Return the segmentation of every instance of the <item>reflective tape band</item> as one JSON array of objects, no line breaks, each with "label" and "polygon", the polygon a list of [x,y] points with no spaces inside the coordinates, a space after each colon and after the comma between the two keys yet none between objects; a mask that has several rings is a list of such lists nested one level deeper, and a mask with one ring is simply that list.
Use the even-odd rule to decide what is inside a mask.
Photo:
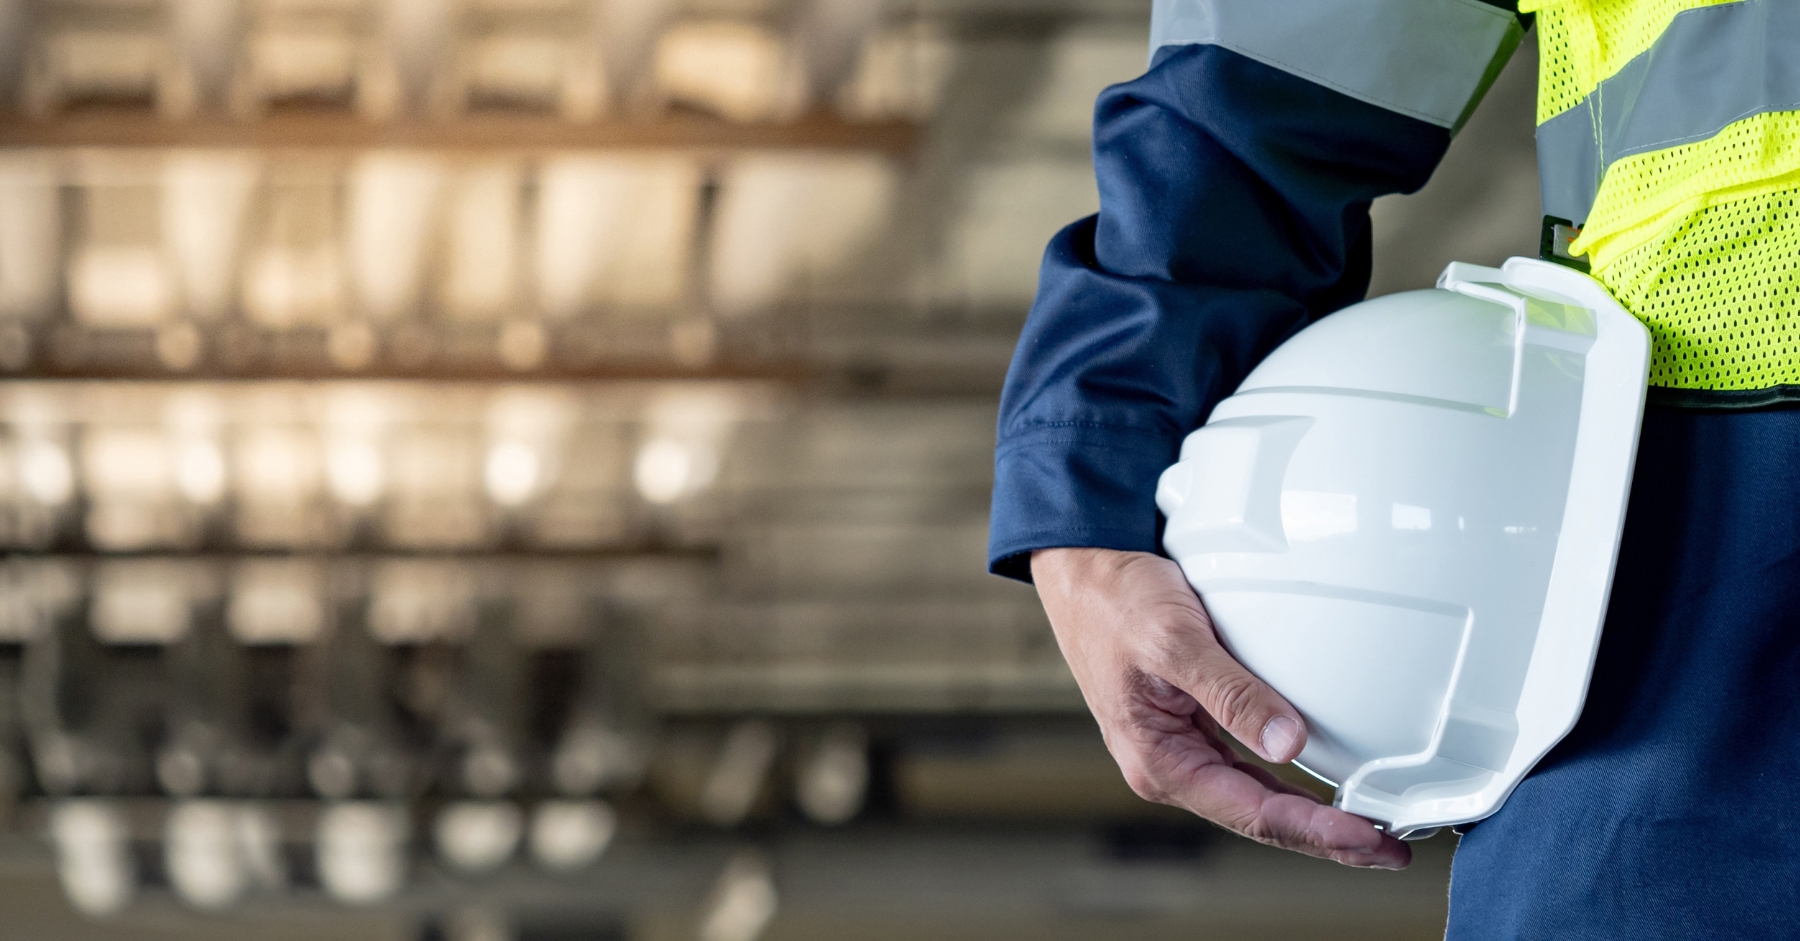
[{"label": "reflective tape band", "polygon": [[1599,151],[1599,131],[1594,122],[1594,100],[1592,95],[1574,107],[1539,125],[1536,134],[1543,211],[1545,215],[1570,220],[1578,224],[1586,220],[1592,208],[1604,170]]},{"label": "reflective tape band", "polygon": [[1473,0],[1154,0],[1151,27],[1151,55],[1166,45],[1214,44],[1360,100],[1445,128],[1458,129],[1518,44],[1523,31],[1510,10]]},{"label": "reflective tape band", "polygon": [[1733,123],[1761,113],[1800,110],[1800,6],[1786,0],[1741,0],[1730,3],[1687,10],[1677,14],[1649,50],[1635,57],[1577,105],[1539,125],[1537,134],[1544,213],[1581,222],[1589,216],[1606,168],[1621,158],[1709,139]]}]

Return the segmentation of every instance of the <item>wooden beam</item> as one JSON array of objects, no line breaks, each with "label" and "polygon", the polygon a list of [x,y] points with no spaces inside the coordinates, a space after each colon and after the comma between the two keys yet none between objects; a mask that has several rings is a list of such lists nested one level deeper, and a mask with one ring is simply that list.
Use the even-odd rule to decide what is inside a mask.
[{"label": "wooden beam", "polygon": [[780,123],[734,123],[699,115],[675,114],[642,121],[566,122],[550,117],[515,115],[472,115],[439,122],[417,121],[378,124],[347,113],[279,112],[251,120],[168,120],[139,109],[73,111],[38,120],[0,111],[0,148],[237,148],[267,150],[354,151],[383,148],[517,152],[592,150],[732,151],[745,149],[871,151],[901,155],[913,150],[921,136],[919,125],[904,121],[853,122],[822,114]]}]

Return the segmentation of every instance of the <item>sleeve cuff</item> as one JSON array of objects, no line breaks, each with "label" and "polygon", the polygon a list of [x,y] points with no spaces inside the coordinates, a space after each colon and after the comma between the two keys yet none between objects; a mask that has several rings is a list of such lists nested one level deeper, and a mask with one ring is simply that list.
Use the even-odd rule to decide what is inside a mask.
[{"label": "sleeve cuff", "polygon": [[1038,548],[1083,547],[1156,552],[1160,543],[1161,520],[1154,504],[1155,482],[1177,456],[1180,439],[1162,432],[1112,425],[1071,422],[1034,426],[1003,437],[997,450],[989,548],[989,565],[991,573],[1030,582],[1029,554]]}]

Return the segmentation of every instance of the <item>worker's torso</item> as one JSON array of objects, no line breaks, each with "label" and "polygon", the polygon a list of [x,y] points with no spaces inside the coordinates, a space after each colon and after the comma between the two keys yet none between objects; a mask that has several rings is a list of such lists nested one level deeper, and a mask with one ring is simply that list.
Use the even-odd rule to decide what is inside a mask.
[{"label": "worker's torso", "polygon": [[1525,0],[1520,8],[1536,12],[1540,58],[1538,141],[1546,214],[1581,226],[1568,251],[1586,257],[1592,271],[1654,334],[1651,385],[1692,391],[1696,401],[1727,405],[1800,397],[1800,4],[1780,0]]}]

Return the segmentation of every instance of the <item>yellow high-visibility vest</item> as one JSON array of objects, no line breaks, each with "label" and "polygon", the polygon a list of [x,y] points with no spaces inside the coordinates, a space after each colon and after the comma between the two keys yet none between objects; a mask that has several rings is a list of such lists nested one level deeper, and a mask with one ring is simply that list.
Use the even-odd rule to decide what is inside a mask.
[{"label": "yellow high-visibility vest", "polygon": [[1649,328],[1655,341],[1649,380],[1653,386],[1699,391],[1696,401],[1747,404],[1799,396],[1781,386],[1800,386],[1800,2],[1774,0],[1522,0],[1520,9],[1536,13],[1540,55],[1538,142],[1546,214],[1569,223],[1562,254],[1585,257],[1593,274]]}]

